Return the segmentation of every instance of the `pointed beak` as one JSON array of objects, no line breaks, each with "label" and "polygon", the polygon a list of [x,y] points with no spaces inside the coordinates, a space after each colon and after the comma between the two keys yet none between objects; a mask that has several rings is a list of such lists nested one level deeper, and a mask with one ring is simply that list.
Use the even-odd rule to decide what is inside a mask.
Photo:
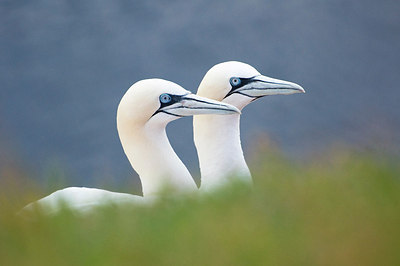
[{"label": "pointed beak", "polygon": [[232,105],[192,94],[191,93],[181,97],[179,101],[173,104],[162,109],[161,111],[177,116],[189,116],[203,114],[215,114],[226,115],[238,113],[239,114],[241,113],[239,109]]},{"label": "pointed beak", "polygon": [[277,95],[281,94],[285,95],[297,93],[305,93],[305,90],[299,85],[295,83],[287,81],[276,79],[261,75],[249,79],[247,84],[233,91],[233,93],[239,93],[246,96],[251,97],[256,99],[257,98],[270,95]]}]

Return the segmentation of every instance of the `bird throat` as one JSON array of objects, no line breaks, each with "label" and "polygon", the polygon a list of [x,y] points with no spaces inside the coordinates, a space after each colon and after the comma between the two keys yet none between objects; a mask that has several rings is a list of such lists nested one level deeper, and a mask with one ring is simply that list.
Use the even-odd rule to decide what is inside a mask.
[{"label": "bird throat", "polygon": [[194,135],[195,145],[198,153],[201,175],[201,190],[208,190],[219,187],[233,179],[239,179],[247,182],[251,182],[251,174],[245,161],[241,145],[240,136],[240,115],[237,114],[223,116],[211,115],[194,116]]}]

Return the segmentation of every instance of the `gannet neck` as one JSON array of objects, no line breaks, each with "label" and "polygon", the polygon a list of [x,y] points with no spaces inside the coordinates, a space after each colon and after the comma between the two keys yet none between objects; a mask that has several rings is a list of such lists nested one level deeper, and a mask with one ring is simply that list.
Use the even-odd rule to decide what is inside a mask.
[{"label": "gannet neck", "polygon": [[133,128],[129,127],[129,123],[124,123],[123,119],[118,119],[118,130],[120,138],[124,151],[132,166],[138,174],[142,183],[143,196],[156,195],[165,188],[172,189],[178,192],[186,192],[196,191],[197,187],[189,172],[172,148],[166,134],[165,126],[148,123],[140,127]]},{"label": "gannet neck", "polygon": [[[240,139],[240,124],[239,114],[222,117],[218,117],[209,115],[204,117],[194,116],[194,139],[198,154],[200,165],[202,183],[200,188],[210,190],[210,188],[216,187],[235,177],[247,181],[251,183],[251,176],[243,155]],[[300,85],[290,82],[271,78],[263,75],[250,65],[240,62],[234,61],[230,61],[215,65],[209,70],[203,78],[198,88],[197,95],[226,103],[234,106],[241,110],[247,105],[260,98],[269,95],[284,95],[296,93],[305,93],[304,89]]]},{"label": "gannet neck", "polygon": [[165,127],[168,123],[181,117],[202,114],[226,114],[241,113],[237,108],[228,104],[194,95],[173,82],[157,79],[141,80],[131,86],[122,98],[118,107],[117,116],[117,128],[123,148],[133,168],[140,176],[144,196],[156,194],[165,187],[178,191],[196,191],[197,187],[189,172],[172,148],[168,140]]},{"label": "gannet neck", "polygon": [[240,114],[232,114],[234,115],[223,116],[211,115],[195,116],[193,121],[194,131],[194,140],[199,159],[201,175],[201,190],[210,190],[226,183],[230,180],[237,178],[246,182],[252,183],[251,175],[243,154],[240,138]]},{"label": "gannet neck", "polygon": [[132,203],[153,202],[163,189],[172,189],[176,192],[188,192],[197,191],[197,187],[189,172],[172,148],[168,140],[165,127],[168,123],[181,117],[203,114],[226,114],[241,113],[238,109],[231,105],[195,95],[172,82],[160,79],[149,79],[139,81],[132,85],[121,99],[117,113],[117,128],[122,146],[133,168],[140,176],[144,197],[129,195],[102,190],[83,188],[69,188],[57,191],[46,197],[26,206],[23,210],[31,209],[35,206],[43,207],[46,212],[58,212],[63,202],[76,211],[87,209],[107,203]]}]

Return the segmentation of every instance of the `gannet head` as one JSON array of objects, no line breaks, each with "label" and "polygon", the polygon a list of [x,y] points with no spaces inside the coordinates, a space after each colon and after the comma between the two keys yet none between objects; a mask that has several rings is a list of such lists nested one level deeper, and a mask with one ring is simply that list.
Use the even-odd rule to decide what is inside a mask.
[{"label": "gannet head", "polygon": [[245,63],[234,61],[230,61],[215,65],[205,75],[198,89],[197,95],[209,98],[231,104],[241,109],[251,102],[264,96],[272,95],[285,94],[304,93],[305,91],[300,85],[290,82],[272,78],[262,75],[253,67]]},{"label": "gannet head", "polygon": [[118,108],[118,113],[117,117],[118,127],[121,125],[120,121],[129,121],[129,127],[136,126],[142,126],[147,123],[165,125],[171,121],[181,117],[202,114],[227,114],[240,113],[240,111],[235,107],[226,103],[222,103],[215,100],[210,99],[195,95],[172,82],[160,79],[148,79],[139,81],[131,86],[122,98]]}]

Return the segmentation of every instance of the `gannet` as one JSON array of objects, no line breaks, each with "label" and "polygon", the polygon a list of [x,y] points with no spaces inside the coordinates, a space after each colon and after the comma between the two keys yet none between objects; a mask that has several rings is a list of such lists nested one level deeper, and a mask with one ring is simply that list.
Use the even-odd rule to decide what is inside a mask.
[{"label": "gannet", "polygon": [[[200,190],[205,191],[209,191],[219,187],[231,179],[237,179],[252,184],[251,174],[245,160],[242,149],[240,138],[240,113],[225,116],[206,115],[202,116],[194,116],[193,122],[194,132],[194,140],[198,155],[201,174],[201,183]],[[230,61],[215,65],[205,75],[198,88],[197,95],[230,104],[241,110],[247,105],[261,97],[270,95],[304,93],[304,89],[299,85],[291,82],[275,79],[262,75],[253,67],[245,63],[234,61]]]},{"label": "gannet", "polygon": [[197,187],[189,172],[172,148],[166,134],[166,124],[181,117],[202,114],[226,114],[241,113],[236,107],[210,99],[195,95],[172,82],[160,79],[149,79],[136,82],[131,86],[122,98],[117,110],[117,127],[121,143],[124,151],[134,169],[138,174],[142,183],[143,197],[124,193],[118,193],[100,189],[80,187],[71,187],[59,190],[33,203],[27,205],[23,210],[31,210],[37,207],[46,214],[56,213],[65,204],[69,209],[79,212],[85,212],[92,209],[92,207],[107,203],[136,203],[151,202],[163,188],[167,187],[175,192],[182,193],[197,191]]}]

